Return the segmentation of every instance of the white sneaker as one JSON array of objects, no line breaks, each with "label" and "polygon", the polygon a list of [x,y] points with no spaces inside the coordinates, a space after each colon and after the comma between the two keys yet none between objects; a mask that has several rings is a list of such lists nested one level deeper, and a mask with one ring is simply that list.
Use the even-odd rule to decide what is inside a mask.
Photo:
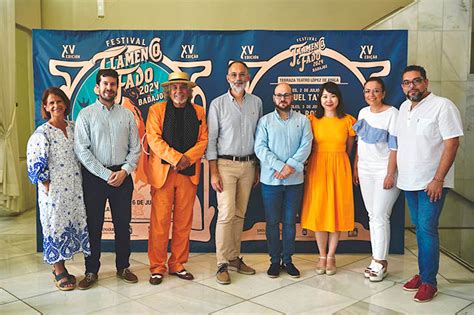
[{"label": "white sneaker", "polygon": [[369,280],[372,282],[379,282],[383,280],[387,275],[388,273],[386,267],[385,267],[381,264],[377,262],[375,262],[375,264],[371,269],[369,277]]},{"label": "white sneaker", "polygon": [[370,277],[370,273],[372,268],[376,266],[374,264],[376,263],[375,260],[372,260],[370,264],[370,265],[365,268],[364,273],[365,278],[369,278]]}]

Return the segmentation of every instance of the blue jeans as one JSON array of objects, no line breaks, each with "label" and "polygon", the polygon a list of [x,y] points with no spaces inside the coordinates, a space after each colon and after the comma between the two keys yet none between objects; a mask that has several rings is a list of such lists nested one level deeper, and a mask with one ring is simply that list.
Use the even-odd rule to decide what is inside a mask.
[{"label": "blue jeans", "polygon": [[[303,184],[286,186],[282,185],[276,186],[266,185],[262,183],[262,194],[266,220],[266,235],[268,248],[271,259],[271,263],[278,263],[282,260],[284,264],[290,263],[295,250],[296,222],[296,215],[301,207],[303,191]],[[282,247],[280,244],[280,221],[282,224]]]},{"label": "blue jeans", "polygon": [[441,198],[435,202],[431,202],[426,192],[422,190],[416,191],[404,191],[410,212],[411,223],[416,227],[416,235],[418,246],[418,264],[422,283],[426,283],[437,287],[436,277],[439,267],[439,240],[438,227],[440,214],[444,203],[445,197],[449,189],[444,187]]}]

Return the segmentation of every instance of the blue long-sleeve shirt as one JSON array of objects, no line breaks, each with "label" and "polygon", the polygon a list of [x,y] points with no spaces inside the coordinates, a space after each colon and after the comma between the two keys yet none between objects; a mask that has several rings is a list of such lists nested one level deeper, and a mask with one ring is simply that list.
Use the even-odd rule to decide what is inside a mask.
[{"label": "blue long-sleeve shirt", "polygon": [[[255,153],[260,161],[260,166],[261,170],[260,181],[267,185],[295,185],[303,183],[304,179],[304,163],[310,155],[312,142],[313,137],[309,120],[306,116],[292,110],[289,112],[289,116],[287,120],[283,120],[276,110],[260,118],[258,123],[255,144]],[[274,178],[275,171],[281,172],[285,164],[287,164],[295,169],[295,172],[285,179],[281,180]]]}]

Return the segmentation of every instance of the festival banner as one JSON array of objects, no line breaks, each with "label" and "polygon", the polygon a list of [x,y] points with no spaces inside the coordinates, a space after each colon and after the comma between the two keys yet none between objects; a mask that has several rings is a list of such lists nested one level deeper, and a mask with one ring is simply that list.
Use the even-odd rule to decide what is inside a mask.
[{"label": "festival banner", "polygon": [[[36,126],[43,123],[40,112],[42,91],[51,86],[59,86],[71,100],[71,119],[75,120],[80,110],[96,101],[95,75],[100,68],[113,68],[120,74],[120,86],[116,102],[132,111],[139,130],[143,151],[137,170],[133,174],[135,189],[132,202],[132,248],[136,251],[146,251],[151,207],[150,187],[147,183],[147,160],[146,123],[149,106],[165,100],[162,85],[172,71],[185,71],[198,86],[193,90],[193,101],[206,109],[214,98],[226,92],[229,86],[226,80],[227,66],[233,60],[245,61],[250,70],[251,79],[246,91],[261,97],[265,114],[273,110],[272,96],[275,85],[282,82],[290,83],[294,96],[293,108],[309,116],[314,111],[320,86],[327,81],[336,82],[341,88],[347,112],[356,118],[360,109],[366,106],[362,90],[364,82],[371,76],[383,77],[387,89],[386,102],[398,108],[404,98],[400,85],[401,73],[407,62],[407,31],[204,31],[146,31],[124,30],[76,31],[33,30],[33,53]],[[191,251],[211,252],[215,251],[214,234],[217,211],[216,196],[209,183],[209,170],[207,161],[203,158],[203,172],[195,201],[191,238]],[[265,231],[265,219],[259,185],[252,191],[245,222],[242,247],[244,252],[266,252]],[[340,252],[370,252],[370,238],[367,215],[358,187],[354,187],[356,228],[352,231],[341,235]],[[393,208],[391,253],[403,253],[404,206],[402,194]],[[297,232],[297,251],[302,252],[315,252],[314,233],[302,229],[298,223]],[[113,250],[113,227],[109,205],[107,204],[103,232],[103,248]],[[39,249],[43,239],[38,235]]]}]

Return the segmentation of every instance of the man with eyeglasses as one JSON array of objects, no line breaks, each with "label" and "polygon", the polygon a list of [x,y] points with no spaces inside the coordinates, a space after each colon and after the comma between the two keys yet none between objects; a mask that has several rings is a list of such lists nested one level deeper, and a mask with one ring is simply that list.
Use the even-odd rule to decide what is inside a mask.
[{"label": "man with eyeglasses", "polygon": [[254,153],[254,139],[257,123],[262,114],[262,102],[259,97],[245,92],[245,88],[250,79],[248,68],[245,63],[237,60],[228,64],[228,72],[226,77],[230,87],[228,91],[211,102],[208,115],[209,141],[206,156],[209,162],[211,177],[211,185],[217,194],[218,212],[215,237],[216,241],[216,251],[218,270],[216,274],[216,281],[220,284],[229,284],[231,280],[228,270],[236,271],[242,274],[250,275],[255,274],[255,270],[244,263],[240,255],[241,235],[243,230],[245,215],[252,187],[258,183],[258,173],[256,157]]},{"label": "man with eyeglasses", "polygon": [[439,267],[439,241],[438,228],[439,218],[447,192],[454,186],[454,168],[453,164],[459,144],[459,137],[463,135],[460,113],[454,104],[448,99],[437,96],[427,90],[429,82],[424,67],[412,65],[405,68],[402,75],[402,88],[407,100],[401,104],[397,123],[398,149],[397,159],[398,173],[397,187],[404,190],[410,212],[411,221],[416,228],[416,234],[418,246],[418,257],[419,275],[416,275],[404,285],[403,289],[407,291],[417,291],[413,299],[418,302],[429,302],[437,293],[437,284],[436,277]]},{"label": "man with eyeglasses", "polygon": [[[298,278],[300,273],[291,260],[295,250],[296,222],[296,216],[300,209],[303,195],[304,164],[311,152],[311,147],[313,138],[310,123],[307,117],[291,109],[293,98],[290,85],[282,83],[275,87],[273,98],[275,110],[261,118],[258,125],[255,143],[255,152],[260,162],[261,171],[260,178],[266,221],[266,236],[270,259],[270,266],[266,274],[272,278],[278,277],[281,270],[286,271],[291,277]],[[282,223],[282,240],[280,243],[280,223]]]}]

